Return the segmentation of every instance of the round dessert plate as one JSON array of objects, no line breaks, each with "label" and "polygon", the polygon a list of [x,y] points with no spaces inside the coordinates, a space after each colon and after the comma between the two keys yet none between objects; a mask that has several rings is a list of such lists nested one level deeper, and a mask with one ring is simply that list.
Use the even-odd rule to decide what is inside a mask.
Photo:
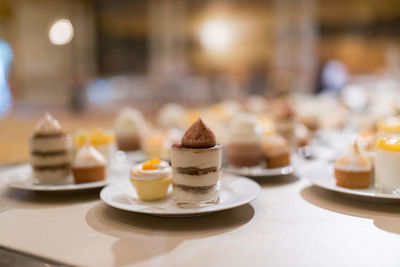
[{"label": "round dessert plate", "polygon": [[334,176],[333,164],[321,164],[321,161],[319,164],[311,165],[306,169],[303,170],[299,173],[299,177],[308,179],[310,182],[316,186],[329,190],[346,194],[350,196],[356,196],[361,197],[368,198],[372,200],[400,200],[400,196],[398,195],[384,193],[380,193],[376,191],[372,184],[369,188],[361,189],[350,189],[342,187],[337,186]]},{"label": "round dessert plate", "polygon": [[89,183],[77,184],[73,184],[72,176],[66,184],[56,185],[42,185],[33,183],[33,179],[32,175],[31,166],[28,164],[24,164],[9,169],[5,171],[0,174],[3,183],[7,184],[11,188],[21,189],[35,191],[72,191],[88,189],[97,188],[103,187],[109,183],[110,179],[115,178],[112,174],[108,174],[107,180]]},{"label": "round dessert plate", "polygon": [[141,201],[138,197],[134,189],[128,179],[115,183],[113,183],[103,188],[100,194],[100,198],[108,205],[118,209],[134,212],[169,217],[186,217],[203,215],[209,213],[230,209],[246,204],[256,198],[260,191],[260,186],[255,182],[244,177],[241,177],[228,174],[224,174],[221,181],[221,187],[220,198],[218,203],[202,207],[190,208],[182,208],[177,205],[171,197],[171,187],[166,198],[159,201]]},{"label": "round dessert plate", "polygon": [[235,167],[230,165],[224,168],[223,169],[223,170],[232,174],[250,177],[263,177],[276,176],[285,175],[289,174],[293,172],[293,167],[291,166],[287,166],[280,168],[273,168],[269,169],[261,166],[251,167]]}]

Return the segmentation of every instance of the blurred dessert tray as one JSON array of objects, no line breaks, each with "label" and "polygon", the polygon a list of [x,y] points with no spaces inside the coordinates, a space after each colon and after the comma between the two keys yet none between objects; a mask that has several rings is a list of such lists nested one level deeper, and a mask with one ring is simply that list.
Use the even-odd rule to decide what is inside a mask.
[{"label": "blurred dessert tray", "polygon": [[262,166],[248,167],[237,167],[230,165],[224,168],[224,172],[225,171],[232,174],[244,176],[249,177],[263,177],[278,176],[290,174],[294,171],[292,166],[287,166],[279,168],[273,168],[269,169]]},{"label": "blurred dessert tray", "polygon": [[396,201],[400,201],[400,195],[391,194],[387,193],[381,193],[376,190],[372,183],[370,187],[363,189],[352,189],[341,187],[336,185],[336,181],[333,174],[333,164],[323,163],[319,162],[315,162],[315,164],[310,165],[302,170],[299,174],[300,177],[308,180],[314,185],[328,190],[345,194],[349,196],[354,197],[362,198],[376,201],[385,200]]},{"label": "blurred dessert tray", "polygon": [[255,182],[247,178],[224,173],[221,179],[220,199],[217,203],[199,207],[188,207],[182,208],[175,203],[171,196],[171,187],[165,199],[157,201],[141,201],[132,187],[128,180],[113,183],[103,188],[100,194],[101,200],[108,205],[118,209],[134,212],[167,217],[186,217],[203,215],[209,213],[230,209],[246,204],[255,199],[261,190],[260,186]]},{"label": "blurred dessert tray", "polygon": [[112,172],[109,172],[106,180],[88,183],[74,184],[72,176],[68,180],[66,184],[53,185],[39,184],[35,184],[32,176],[32,172],[30,164],[23,164],[8,169],[1,174],[2,182],[12,188],[19,189],[35,191],[73,191],[89,189],[104,187],[106,185],[113,179],[118,179],[116,175]]}]

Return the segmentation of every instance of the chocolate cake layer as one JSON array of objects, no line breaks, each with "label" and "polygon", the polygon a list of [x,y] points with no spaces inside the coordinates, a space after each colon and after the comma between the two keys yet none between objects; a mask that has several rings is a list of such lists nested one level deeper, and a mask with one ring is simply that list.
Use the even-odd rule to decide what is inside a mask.
[{"label": "chocolate cake layer", "polygon": [[70,164],[62,164],[58,165],[42,166],[33,166],[33,168],[35,171],[39,171],[54,170],[68,168],[70,168]]},{"label": "chocolate cake layer", "polygon": [[190,186],[177,184],[173,183],[173,186],[174,188],[177,187],[185,191],[187,191],[191,193],[198,194],[203,194],[207,193],[211,190],[214,190],[216,186],[217,185],[205,186]]},{"label": "chocolate cake layer", "polygon": [[217,167],[202,168],[192,167],[188,167],[184,168],[182,167],[178,167],[177,166],[176,171],[181,174],[194,175],[198,176],[199,175],[203,175],[212,172],[216,172],[218,171]]},{"label": "chocolate cake layer", "polygon": [[47,138],[61,137],[66,135],[65,133],[61,132],[62,133],[45,134],[43,134],[37,133],[32,136],[32,139]]},{"label": "chocolate cake layer", "polygon": [[68,151],[66,150],[62,150],[58,151],[50,151],[46,152],[40,151],[31,151],[31,154],[34,156],[42,156],[42,157],[58,155],[64,155],[68,153]]}]

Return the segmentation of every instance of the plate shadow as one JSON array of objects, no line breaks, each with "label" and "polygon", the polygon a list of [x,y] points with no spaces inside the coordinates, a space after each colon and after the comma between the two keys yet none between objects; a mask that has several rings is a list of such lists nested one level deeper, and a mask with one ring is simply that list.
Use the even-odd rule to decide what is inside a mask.
[{"label": "plate shadow", "polygon": [[345,194],[328,190],[314,186],[308,186],[301,190],[301,195],[305,200],[314,205],[324,209],[343,214],[363,218],[372,219],[376,227],[385,231],[397,234],[400,234],[400,202],[396,203],[383,200],[379,202],[365,201],[367,198],[361,198],[349,197]]}]

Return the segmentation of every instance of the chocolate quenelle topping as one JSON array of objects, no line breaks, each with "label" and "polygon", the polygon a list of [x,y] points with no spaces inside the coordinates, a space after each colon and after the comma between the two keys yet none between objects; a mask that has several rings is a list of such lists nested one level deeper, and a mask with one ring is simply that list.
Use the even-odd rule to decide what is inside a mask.
[{"label": "chocolate quenelle topping", "polygon": [[211,172],[216,172],[218,171],[217,167],[213,167],[205,168],[201,169],[196,167],[188,167],[184,168],[182,167],[178,167],[177,166],[176,171],[181,174],[192,175],[204,175]]},{"label": "chocolate quenelle topping", "polygon": [[190,186],[178,184],[176,184],[174,182],[173,187],[177,187],[185,191],[187,191],[196,194],[203,194],[207,193],[215,187],[217,185],[205,186]]},{"label": "chocolate quenelle topping", "polygon": [[188,130],[187,130],[182,138],[181,142],[183,146],[190,148],[208,148],[212,147],[216,145],[216,138],[214,134],[210,128],[199,118],[197,121],[192,124]]},{"label": "chocolate quenelle topping", "polygon": [[51,151],[47,152],[35,151],[31,151],[31,154],[35,156],[40,156],[44,157],[49,156],[62,155],[67,154],[67,150],[61,150],[59,151]]},{"label": "chocolate quenelle topping", "polygon": [[59,165],[40,166],[33,166],[34,170],[37,171],[54,170],[68,168],[70,168],[70,164],[61,164]]},{"label": "chocolate quenelle topping", "polygon": [[62,137],[66,135],[64,132],[59,132],[61,133],[44,134],[37,133],[32,136],[33,139],[48,138]]}]

